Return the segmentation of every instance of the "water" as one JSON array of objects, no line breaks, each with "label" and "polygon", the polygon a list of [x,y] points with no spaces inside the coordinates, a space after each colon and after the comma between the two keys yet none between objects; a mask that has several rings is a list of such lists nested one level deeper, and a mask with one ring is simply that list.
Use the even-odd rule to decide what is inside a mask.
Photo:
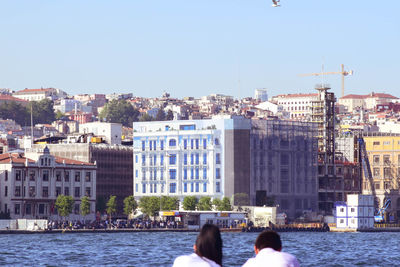
[{"label": "water", "polygon": [[[161,233],[147,232],[133,233],[92,233],[50,234],[0,235],[0,265],[39,266],[99,266],[103,265],[118,266],[171,266],[175,258],[180,255],[192,253],[195,240],[197,233],[179,233],[165,232]],[[294,254],[303,266],[400,266],[400,233],[317,233],[294,232],[290,233],[281,233],[284,251]],[[224,251],[223,266],[241,266],[248,258],[253,256],[253,245],[258,233],[223,233]]]}]

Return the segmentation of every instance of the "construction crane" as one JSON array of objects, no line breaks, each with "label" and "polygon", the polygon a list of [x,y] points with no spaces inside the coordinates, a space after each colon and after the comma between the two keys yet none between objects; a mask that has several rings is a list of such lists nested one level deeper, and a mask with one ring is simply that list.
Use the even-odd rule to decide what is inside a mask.
[{"label": "construction crane", "polygon": [[352,75],[354,74],[353,70],[347,71],[344,70],[344,66],[345,65],[341,64],[341,71],[337,72],[326,72],[316,73],[300,74],[299,76],[305,77],[306,76],[319,76],[323,75],[340,74],[342,77],[342,98],[344,95],[344,80],[345,76]]}]

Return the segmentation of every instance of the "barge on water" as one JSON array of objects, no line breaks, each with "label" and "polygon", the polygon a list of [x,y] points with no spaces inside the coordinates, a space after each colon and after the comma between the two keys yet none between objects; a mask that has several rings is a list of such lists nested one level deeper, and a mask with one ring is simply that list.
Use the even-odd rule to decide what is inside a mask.
[{"label": "barge on water", "polygon": [[329,226],[325,223],[294,223],[296,224],[275,225],[271,225],[271,227],[253,227],[255,226],[244,227],[241,232],[261,232],[265,230],[273,230],[277,232],[326,232],[330,231],[330,230]]}]

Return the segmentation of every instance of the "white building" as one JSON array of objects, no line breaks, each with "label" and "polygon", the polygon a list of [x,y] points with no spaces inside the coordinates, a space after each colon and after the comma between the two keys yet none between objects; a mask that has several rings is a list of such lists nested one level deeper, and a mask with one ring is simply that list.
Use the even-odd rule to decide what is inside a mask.
[{"label": "white building", "polygon": [[188,195],[207,196],[221,198],[224,194],[224,186],[222,177],[224,176],[224,152],[222,148],[224,123],[224,119],[220,120],[177,121],[157,122],[141,122],[133,123],[134,137],[134,195],[138,197],[146,196],[163,195],[175,196],[181,199]]},{"label": "white building", "polygon": [[254,98],[257,100],[260,100],[262,102],[268,101],[268,97],[267,90],[265,89],[257,89],[255,90],[255,94]]},{"label": "white building", "polygon": [[318,101],[318,93],[312,93],[310,94],[293,94],[279,95],[274,97],[273,100],[277,105],[282,107],[283,111],[290,112],[290,118],[294,119],[299,118],[305,118],[311,115],[311,109],[312,101]]},{"label": "white building", "polygon": [[79,220],[83,219],[80,213],[80,201],[83,196],[88,196],[90,200],[90,214],[84,219],[94,219],[95,215],[96,187],[96,165],[90,163],[51,156],[49,150],[50,149],[46,148],[41,151],[32,150],[24,155],[17,153],[8,153],[0,155],[0,195],[1,211],[6,212],[10,214],[11,219],[17,219],[21,218],[30,219],[44,218],[45,219],[60,219],[55,210],[55,202],[58,195],[71,195],[74,199],[73,213],[69,216],[68,220]]},{"label": "white building", "polygon": [[79,133],[92,133],[97,136],[101,137],[105,137],[104,138],[108,144],[113,145],[117,145],[121,144],[122,129],[122,125],[118,123],[95,122],[89,122],[91,123],[80,124],[79,127]]},{"label": "white building", "polygon": [[372,195],[349,194],[347,197],[347,203],[340,204],[336,206],[336,222],[337,228],[365,229],[372,228],[374,227],[374,199]]},{"label": "white building", "polygon": [[51,88],[31,89],[27,89],[26,87],[26,89],[18,91],[13,94],[13,96],[18,98],[30,101],[38,101],[48,98],[46,99],[54,100],[67,97],[67,93],[59,89],[55,88]]}]

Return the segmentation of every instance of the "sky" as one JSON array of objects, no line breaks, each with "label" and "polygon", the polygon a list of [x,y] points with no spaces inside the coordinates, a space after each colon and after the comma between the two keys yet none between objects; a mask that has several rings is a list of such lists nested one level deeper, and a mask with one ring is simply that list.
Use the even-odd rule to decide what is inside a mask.
[{"label": "sky", "polygon": [[300,77],[299,74],[325,71],[340,71],[340,64],[344,64],[346,70],[354,70],[354,75],[345,78],[345,94],[366,94],[372,92],[384,92],[400,97],[400,87],[396,76],[400,74],[400,1],[344,0],[281,0],[281,7],[274,8],[269,0],[70,0],[0,0],[0,87],[15,90],[52,87],[59,88],[70,94],[117,93],[132,93],[136,96],[149,97],[159,97],[166,91],[173,97],[200,96],[216,93],[242,97],[253,96],[255,88],[266,88],[269,96],[285,93],[313,93],[315,85],[322,82],[330,84],[333,92],[340,96],[341,88],[341,75],[327,75],[323,77]]}]

